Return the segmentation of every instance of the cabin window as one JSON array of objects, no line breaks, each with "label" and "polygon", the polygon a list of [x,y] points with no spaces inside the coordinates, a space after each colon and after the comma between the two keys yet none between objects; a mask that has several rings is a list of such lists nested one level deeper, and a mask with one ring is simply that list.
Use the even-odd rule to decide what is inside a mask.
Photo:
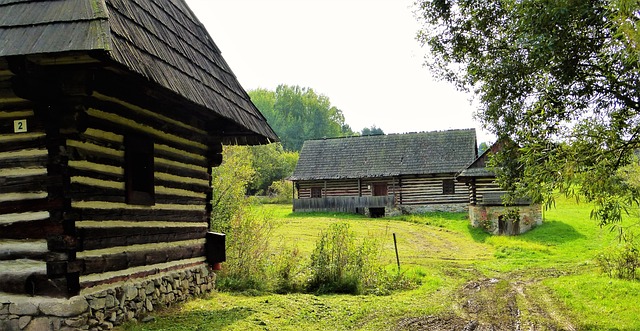
[{"label": "cabin window", "polygon": [[442,190],[443,194],[455,194],[455,183],[453,179],[444,179],[442,183]]},{"label": "cabin window", "polygon": [[153,141],[146,137],[130,135],[132,136],[125,136],[124,142],[125,154],[125,179],[126,201],[129,204],[144,205],[152,205],[155,203],[154,184],[154,148]]},{"label": "cabin window", "polygon": [[311,198],[321,198],[322,196],[322,188],[320,187],[312,187],[311,190]]}]

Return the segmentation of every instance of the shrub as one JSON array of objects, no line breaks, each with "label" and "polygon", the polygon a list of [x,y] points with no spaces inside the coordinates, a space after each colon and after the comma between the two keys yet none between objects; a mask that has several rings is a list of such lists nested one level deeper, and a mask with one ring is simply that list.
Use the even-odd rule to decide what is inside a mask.
[{"label": "shrub", "polygon": [[226,233],[227,237],[226,244],[227,260],[221,273],[217,285],[220,290],[232,290],[236,291],[255,290],[264,291],[269,290],[270,281],[268,276],[269,252],[269,243],[274,226],[274,222],[265,214],[251,211],[246,207],[238,210],[227,225]]},{"label": "shrub", "polygon": [[319,293],[342,293],[361,294],[376,287],[384,270],[377,263],[379,250],[376,242],[365,239],[360,243],[356,242],[354,233],[349,229],[349,225],[345,223],[333,223],[327,231],[323,231],[311,256],[310,270],[311,274],[307,288],[311,291]]},{"label": "shrub", "polygon": [[249,183],[255,175],[255,171],[247,161],[250,157],[249,150],[244,146],[225,146],[223,150],[223,163],[219,166],[212,169],[212,189],[213,194],[212,199],[212,230],[220,232],[227,232],[227,227],[236,214],[242,213],[242,209],[246,208],[246,200],[244,199]]},{"label": "shrub", "polygon": [[302,292],[305,288],[305,283],[307,278],[306,269],[307,271],[306,265],[303,261],[304,258],[297,247],[287,247],[283,245],[280,250],[271,257],[272,262],[270,271],[271,271],[269,279],[272,279],[271,290],[277,293],[283,293]]},{"label": "shrub", "polygon": [[606,253],[601,253],[596,260],[603,272],[610,276],[608,277],[631,280],[640,279],[640,253],[638,240],[632,234],[623,240],[621,245],[619,247],[612,249],[608,249]]},{"label": "shrub", "polygon": [[285,180],[281,180],[277,181],[274,181],[269,187],[267,191],[269,199],[265,202],[272,203],[291,203],[293,196],[294,191],[293,190],[293,185],[291,181]]}]

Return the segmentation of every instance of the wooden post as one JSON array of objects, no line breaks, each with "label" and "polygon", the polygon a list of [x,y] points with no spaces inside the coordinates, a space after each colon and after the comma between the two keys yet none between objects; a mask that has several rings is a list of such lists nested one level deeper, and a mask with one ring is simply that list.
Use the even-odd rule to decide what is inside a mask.
[{"label": "wooden post", "polygon": [[400,273],[400,263],[398,251],[397,244],[396,235],[397,234],[393,233],[394,245],[396,257],[398,270],[398,273]]},{"label": "wooden post", "polygon": [[398,178],[399,194],[399,204],[401,205],[403,204],[402,197],[402,177],[400,177]]}]

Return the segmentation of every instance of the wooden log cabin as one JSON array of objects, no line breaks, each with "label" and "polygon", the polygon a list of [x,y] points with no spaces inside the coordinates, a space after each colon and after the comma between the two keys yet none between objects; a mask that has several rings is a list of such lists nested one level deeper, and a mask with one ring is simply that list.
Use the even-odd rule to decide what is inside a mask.
[{"label": "wooden log cabin", "polygon": [[364,213],[375,217],[398,211],[406,213],[442,210],[466,210],[468,203],[468,194],[465,185],[455,181],[455,175],[473,161],[477,156],[476,137],[474,129],[353,137],[331,139],[311,140],[304,143],[296,169],[290,179],[294,182],[297,194],[294,200],[294,211],[337,211],[353,213]]},{"label": "wooden log cabin", "polygon": [[205,265],[205,237],[209,229],[211,189],[210,181],[211,167],[221,164],[221,144],[262,144],[276,141],[277,137],[239,83],[211,37],[183,0],[107,0],[23,1],[1,0],[0,5],[0,292],[68,298],[99,286],[140,279],[174,270],[188,270]]},{"label": "wooden log cabin", "polygon": [[497,181],[495,172],[490,168],[488,163],[491,156],[499,152],[508,144],[514,144],[509,140],[503,139],[496,142],[485,151],[471,164],[456,176],[457,181],[465,184],[468,188],[470,205],[469,210],[469,217],[471,225],[475,227],[480,227],[493,234],[517,235],[525,232],[542,223],[542,212],[541,205],[532,203],[531,199],[517,199],[507,205],[503,200],[503,196],[508,192],[501,188]]}]

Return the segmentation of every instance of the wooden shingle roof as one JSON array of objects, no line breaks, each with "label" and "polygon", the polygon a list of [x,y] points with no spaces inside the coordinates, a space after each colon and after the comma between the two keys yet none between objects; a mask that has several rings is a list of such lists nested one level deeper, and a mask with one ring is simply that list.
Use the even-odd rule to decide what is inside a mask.
[{"label": "wooden shingle roof", "polygon": [[278,139],[235,76],[206,30],[183,0],[0,0],[0,57],[85,51],[102,53],[109,60],[189,101],[237,124],[249,143],[264,143]]},{"label": "wooden shingle roof", "polygon": [[459,172],[474,160],[477,153],[475,129],[466,129],[415,133],[355,137],[305,141],[300,154],[299,161],[290,180],[314,180],[381,177],[405,175],[427,175]]},{"label": "wooden shingle roof", "polygon": [[513,144],[514,141],[503,139],[497,141],[488,148],[475,160],[468,166],[464,169],[456,176],[459,181],[468,181],[474,178],[495,178],[496,176],[495,172],[487,166],[488,164],[490,156],[497,153],[504,148],[504,144]]}]

